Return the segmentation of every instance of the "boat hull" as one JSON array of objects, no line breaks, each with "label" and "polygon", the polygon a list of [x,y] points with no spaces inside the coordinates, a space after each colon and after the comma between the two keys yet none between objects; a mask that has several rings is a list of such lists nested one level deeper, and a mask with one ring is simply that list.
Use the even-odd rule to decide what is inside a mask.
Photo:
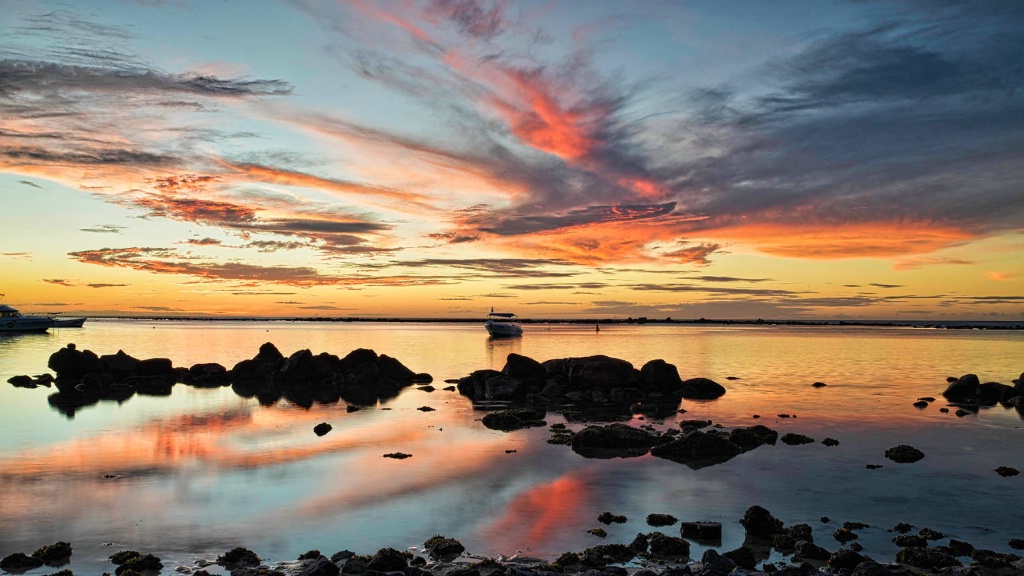
[{"label": "boat hull", "polygon": [[16,319],[4,319],[0,320],[0,332],[46,332],[51,326],[51,321],[46,318],[42,318],[38,319],[34,318],[21,317]]},{"label": "boat hull", "polygon": [[489,321],[484,325],[488,333],[493,337],[510,337],[521,336],[523,332],[521,327],[517,325],[509,323]]},{"label": "boat hull", "polygon": [[54,319],[52,322],[52,327],[59,328],[82,327],[87,318],[72,318],[70,319]]}]

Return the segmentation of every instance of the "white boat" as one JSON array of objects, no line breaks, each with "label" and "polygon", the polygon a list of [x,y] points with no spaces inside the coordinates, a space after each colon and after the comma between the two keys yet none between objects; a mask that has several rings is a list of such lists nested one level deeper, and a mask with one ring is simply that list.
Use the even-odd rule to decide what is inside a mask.
[{"label": "white boat", "polygon": [[6,304],[0,304],[0,332],[45,332],[53,325],[53,321],[50,317],[44,316],[30,316],[24,315],[14,308]]},{"label": "white boat", "polygon": [[51,318],[52,322],[52,327],[59,328],[82,327],[87,318],[63,318],[55,316]]},{"label": "white boat", "polygon": [[491,311],[487,316],[485,327],[492,337],[508,337],[521,336],[523,332],[521,324],[517,315],[513,313],[499,312],[494,312],[493,307]]}]

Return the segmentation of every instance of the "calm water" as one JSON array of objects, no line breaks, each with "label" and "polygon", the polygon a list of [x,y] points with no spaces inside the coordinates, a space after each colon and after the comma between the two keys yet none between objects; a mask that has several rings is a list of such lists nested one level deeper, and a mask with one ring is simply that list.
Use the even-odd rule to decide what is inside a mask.
[{"label": "calm water", "polygon": [[[49,355],[70,342],[101,355],[123,350],[136,358],[167,357],[177,366],[216,361],[228,367],[255,355],[262,342],[272,342],[286,355],[303,348],[343,356],[356,347],[394,356],[414,371],[433,374],[437,391],[429,393],[412,388],[374,408],[347,414],[345,402],[302,409],[284,400],[270,407],[236,396],[230,388],[196,389],[178,384],[170,397],[135,396],[124,402],[100,402],[67,416],[48,406],[49,389],[0,387],[0,556],[61,540],[73,543],[75,573],[97,573],[114,568],[105,558],[115,551],[132,548],[162,557],[166,573],[243,544],[270,561],[289,560],[310,549],[372,553],[381,547],[412,548],[436,533],[460,539],[471,554],[491,556],[520,552],[545,558],[604,542],[629,543],[637,533],[655,531],[643,521],[649,513],[669,513],[685,520],[717,520],[725,526],[721,552],[740,546],[744,533],[737,521],[749,505],[762,504],[788,524],[804,522],[814,525],[816,542],[832,550],[839,547],[829,534],[844,520],[872,525],[858,533],[867,552],[887,561],[897,551],[886,529],[903,520],[983,547],[1007,552],[1009,538],[1024,538],[1024,531],[1008,502],[1024,493],[1024,476],[1001,478],[992,469],[1004,465],[1024,470],[1022,420],[1017,411],[996,407],[962,418],[939,412],[946,376],[975,372],[984,381],[1010,382],[1024,371],[1024,332],[842,327],[771,327],[615,326],[596,333],[586,326],[528,326],[522,339],[493,341],[475,324],[91,321],[84,327],[39,335],[0,336],[0,378],[44,373]],[[684,401],[685,418],[707,418],[727,427],[763,423],[780,431],[839,439],[841,445],[765,446],[720,465],[696,470],[654,457],[594,461],[548,443],[546,428],[504,433],[484,429],[471,403],[441,383],[482,368],[501,369],[510,351],[541,360],[603,353],[641,364],[658,357],[676,365],[684,378],[704,376],[726,385],[728,394],[711,402]],[[910,443],[928,455],[918,463],[900,466],[883,458],[886,447]],[[604,510],[628,516],[628,523],[603,526],[596,519]],[[317,438],[311,428],[322,420],[332,424],[333,432]],[[926,410],[911,406],[921,396],[941,397]],[[381,457],[396,450],[414,455],[401,461]],[[585,531],[604,526],[609,536],[603,541]],[[672,420],[639,422],[665,429],[677,424]],[[564,421],[560,415],[548,413],[548,424]],[[678,526],[659,529],[677,535]]]}]

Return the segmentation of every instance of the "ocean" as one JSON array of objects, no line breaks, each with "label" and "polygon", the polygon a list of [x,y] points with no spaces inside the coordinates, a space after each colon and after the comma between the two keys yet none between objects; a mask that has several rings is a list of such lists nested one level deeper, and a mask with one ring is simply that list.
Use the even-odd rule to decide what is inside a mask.
[{"label": "ocean", "polygon": [[[64,540],[74,547],[70,568],[77,573],[113,572],[108,555],[129,548],[162,557],[166,573],[243,545],[273,564],[316,548],[327,555],[345,549],[368,555],[383,547],[411,549],[438,533],[460,540],[471,555],[492,557],[519,554],[547,559],[602,543],[630,543],[637,534],[658,531],[678,536],[678,527],[652,528],[644,520],[652,512],[724,524],[720,552],[737,548],[745,537],[738,520],[752,504],[765,507],[787,524],[810,523],[817,543],[835,551],[839,546],[830,534],[846,520],[865,523],[858,540],[867,554],[887,561],[898,551],[889,529],[899,522],[930,528],[980,547],[1009,553],[1008,540],[1024,537],[1015,503],[1024,491],[1024,476],[1003,477],[993,471],[1002,465],[1024,470],[1022,414],[997,405],[961,416],[940,397],[948,378],[974,372],[982,380],[1009,384],[1024,371],[1024,331],[869,326],[629,325],[527,324],[522,339],[489,340],[481,323],[91,320],[81,329],[62,329],[39,335],[0,335],[0,378],[47,373],[48,356],[70,343],[101,355],[122,351],[136,358],[164,357],[181,366],[214,361],[230,368],[270,341],[285,355],[303,349],[340,355],[365,347],[433,376],[433,393],[409,386],[398,397],[349,413],[345,401],[301,407],[283,399],[265,406],[226,387],[207,389],[177,384],[169,396],[136,396],[71,409],[51,407],[47,397],[56,389],[1,387],[0,402],[0,557]],[[543,360],[601,354],[626,360],[638,368],[653,358],[674,364],[683,378],[707,377],[727,387],[726,395],[711,401],[682,400],[681,413],[662,419],[635,417],[632,423],[666,430],[684,419],[707,419],[726,428],[758,424],[815,438],[815,444],[765,446],[718,465],[695,469],[657,457],[587,459],[563,445],[548,444],[548,427],[505,433],[484,428],[479,419],[487,412],[444,385],[481,368],[501,369],[509,352]],[[926,454],[920,462],[899,465],[883,457],[886,448],[909,443]],[[546,422],[579,430],[585,425],[548,411]],[[596,518],[604,511],[628,517],[625,523],[602,525]],[[312,428],[325,421],[334,429],[320,438]],[[413,455],[403,461],[382,457],[394,451]],[[921,397],[937,398],[922,409],[912,405]],[[699,558],[706,545],[695,544],[690,555]],[[608,532],[604,540],[588,532],[595,527]],[[820,444],[826,436],[840,441],[835,447]],[[26,574],[48,574],[55,569],[45,567]]]}]

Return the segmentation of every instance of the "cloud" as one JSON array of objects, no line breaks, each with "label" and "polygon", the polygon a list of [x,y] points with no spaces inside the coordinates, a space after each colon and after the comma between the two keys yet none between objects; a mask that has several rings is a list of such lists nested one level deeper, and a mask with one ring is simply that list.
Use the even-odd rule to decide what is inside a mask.
[{"label": "cloud", "polygon": [[86,232],[99,233],[107,233],[120,234],[125,228],[124,226],[114,225],[97,225],[90,228],[84,228],[79,230]]},{"label": "cloud", "polygon": [[350,275],[340,276],[322,274],[312,267],[263,266],[234,262],[221,263],[197,260],[193,257],[181,254],[174,249],[147,247],[107,248],[74,252],[67,254],[72,258],[81,262],[103,266],[125,268],[150,273],[184,275],[210,281],[244,281],[285,285],[299,287],[326,286],[386,286],[401,285],[413,282],[423,285],[442,284],[446,283],[444,279],[426,277]]},{"label": "cloud", "polygon": [[220,240],[208,237],[203,238],[194,238],[185,240],[184,243],[197,246],[219,246],[223,244]]},{"label": "cloud", "polygon": [[715,243],[705,243],[697,245],[686,247],[662,254],[663,257],[671,259],[684,264],[694,264],[702,266],[708,266],[711,262],[708,256],[721,250],[722,245]]},{"label": "cloud", "polygon": [[1015,271],[1011,272],[995,271],[989,271],[986,275],[990,280],[999,281],[1007,281],[1016,279],[1020,274]]},{"label": "cloud", "polygon": [[120,287],[127,287],[131,285],[129,284],[107,283],[91,283],[85,285],[91,288],[99,288]]},{"label": "cloud", "polygon": [[28,186],[39,189],[42,189],[42,187],[38,185],[33,182],[25,180],[19,180],[19,183]]},{"label": "cloud", "polygon": [[63,279],[43,279],[43,282],[50,284],[69,287],[76,286],[73,282]]},{"label": "cloud", "polygon": [[912,258],[904,258],[897,261],[893,264],[893,269],[897,271],[903,271],[914,270],[929,266],[944,265],[973,265],[973,261],[958,258],[946,257],[916,257]]}]

